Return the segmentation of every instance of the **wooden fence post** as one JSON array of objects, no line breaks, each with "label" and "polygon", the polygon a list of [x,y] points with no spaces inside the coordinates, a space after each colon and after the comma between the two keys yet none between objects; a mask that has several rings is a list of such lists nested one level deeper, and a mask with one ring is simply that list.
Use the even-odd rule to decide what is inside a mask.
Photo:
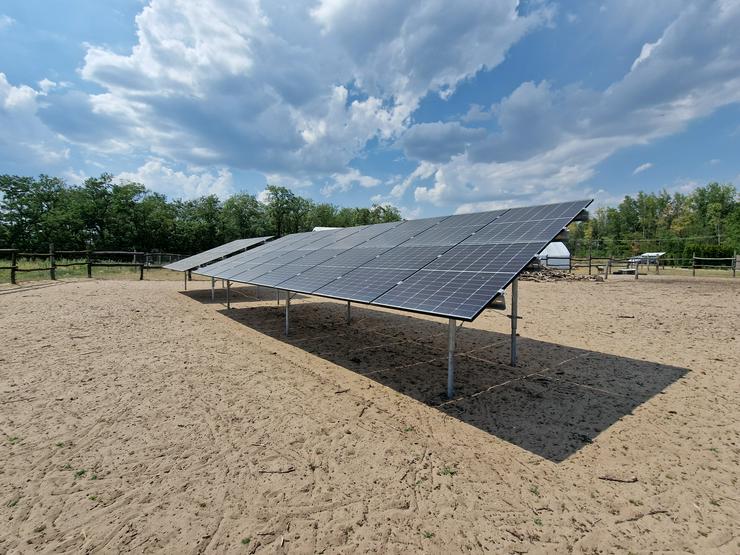
[{"label": "wooden fence post", "polygon": [[590,242],[589,244],[589,250],[588,255],[589,259],[588,266],[588,275],[590,276],[592,273],[592,246]]},{"label": "wooden fence post", "polygon": [[696,260],[695,253],[692,253],[692,276],[696,277]]},{"label": "wooden fence post", "polygon": [[88,278],[92,278],[92,251],[89,247],[87,250],[87,276]]},{"label": "wooden fence post", "polygon": [[53,244],[50,244],[49,250],[50,270],[49,268],[50,274],[50,280],[56,280],[56,265],[54,253],[54,249]]},{"label": "wooden fence post", "polygon": [[16,284],[16,280],[17,258],[17,251],[14,250],[11,254],[11,284]]},{"label": "wooden fence post", "polygon": [[738,258],[737,252],[735,249],[733,259],[732,270],[733,278],[736,277],[736,270]]},{"label": "wooden fence post", "polygon": [[639,260],[636,262],[635,273],[635,280],[638,280],[639,276],[640,263]]},{"label": "wooden fence post", "polygon": [[144,265],[143,261],[141,265],[140,263],[140,274],[139,279],[140,281],[144,279]]}]

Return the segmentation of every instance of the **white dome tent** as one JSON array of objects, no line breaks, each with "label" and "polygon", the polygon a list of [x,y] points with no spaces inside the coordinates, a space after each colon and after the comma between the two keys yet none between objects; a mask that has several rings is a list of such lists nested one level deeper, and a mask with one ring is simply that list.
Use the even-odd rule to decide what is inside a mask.
[{"label": "white dome tent", "polygon": [[563,242],[556,242],[558,241],[549,243],[539,254],[538,258],[541,264],[548,268],[559,269],[570,270],[571,256],[570,252]]}]

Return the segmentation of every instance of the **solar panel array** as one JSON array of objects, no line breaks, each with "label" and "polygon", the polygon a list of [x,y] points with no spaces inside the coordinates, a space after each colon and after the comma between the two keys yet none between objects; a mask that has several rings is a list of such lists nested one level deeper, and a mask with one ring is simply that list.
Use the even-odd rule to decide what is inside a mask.
[{"label": "solar panel array", "polygon": [[365,226],[291,235],[275,240],[255,249],[202,268],[198,273],[239,282],[471,321],[496,297],[561,230],[575,219],[592,201],[583,200],[563,203]]},{"label": "solar panel array", "polygon": [[164,268],[177,271],[186,271],[195,269],[221,259],[264,243],[271,239],[271,236],[253,238],[236,240],[205,251],[199,253],[164,266]]}]

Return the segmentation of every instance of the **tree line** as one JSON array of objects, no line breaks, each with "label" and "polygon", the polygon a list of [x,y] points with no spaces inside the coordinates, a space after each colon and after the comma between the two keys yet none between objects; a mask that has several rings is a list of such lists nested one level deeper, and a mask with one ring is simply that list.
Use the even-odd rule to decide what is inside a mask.
[{"label": "tree line", "polygon": [[[42,175],[37,178],[0,175],[0,248],[17,248],[25,251],[44,252],[52,243],[57,250],[99,249],[172,252],[184,254],[195,253],[238,238],[286,234],[310,230],[317,226],[341,227],[401,220],[398,208],[376,204],[370,208],[341,208],[329,203],[318,203],[295,194],[285,187],[268,186],[262,203],[253,195],[239,193],[223,201],[213,195],[191,200],[171,200],[135,182],[116,182],[111,174],[101,174],[72,187],[59,178]],[[740,251],[740,204],[736,186],[713,182],[688,194],[661,192],[627,196],[616,207],[602,207],[593,212],[589,221],[572,225],[568,245],[575,256],[628,256],[647,251],[666,251],[670,257],[689,258],[693,256],[731,256],[735,250]]]},{"label": "tree line", "polygon": [[629,256],[645,252],[665,251],[669,257],[690,259],[692,255],[708,257],[731,257],[735,251],[740,252],[740,202],[735,185],[712,182],[687,194],[678,193],[670,194],[666,190],[656,193],[639,193],[634,197],[627,195],[617,207],[602,207],[592,213],[589,221],[572,225],[568,245],[575,256],[587,256],[590,251],[593,256]]},{"label": "tree line", "polygon": [[163,195],[149,190],[142,184],[131,182],[116,182],[111,174],[85,179],[81,185],[69,185],[61,178],[42,175],[37,178],[8,175],[0,175],[0,248],[16,248],[29,252],[46,252],[51,243],[58,250],[79,250],[88,248],[100,250],[131,250],[188,254],[202,251],[235,239],[270,235],[281,236],[286,234],[310,230],[317,226],[340,227],[396,221],[401,219],[398,209],[388,205],[374,205],[370,208],[341,208],[329,203],[318,203],[295,194],[285,187],[269,186],[263,203],[251,194],[238,193],[223,201],[213,195],[191,200],[169,200]]}]

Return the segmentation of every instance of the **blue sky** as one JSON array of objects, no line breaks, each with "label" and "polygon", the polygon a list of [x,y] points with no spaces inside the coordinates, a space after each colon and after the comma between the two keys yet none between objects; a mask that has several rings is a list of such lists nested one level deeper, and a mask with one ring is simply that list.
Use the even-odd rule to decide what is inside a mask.
[{"label": "blue sky", "polygon": [[740,1],[612,0],[567,2],[495,0],[442,1],[346,0],[277,1],[237,0],[66,1],[6,0],[0,6],[0,173],[60,175],[72,184],[107,171],[177,199],[213,193],[223,197],[240,190],[259,195],[267,183],[285,185],[305,196],[342,205],[395,204],[411,217],[588,197],[604,206],[639,190],[688,191],[711,180],[740,182]]}]

